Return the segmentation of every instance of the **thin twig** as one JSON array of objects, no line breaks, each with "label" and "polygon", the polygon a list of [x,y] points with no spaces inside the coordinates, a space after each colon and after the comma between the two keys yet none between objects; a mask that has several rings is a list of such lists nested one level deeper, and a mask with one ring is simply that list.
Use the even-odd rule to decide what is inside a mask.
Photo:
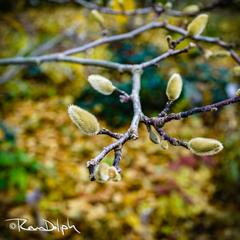
[{"label": "thin twig", "polygon": [[123,135],[124,134],[115,133],[107,129],[104,128],[102,129],[98,132],[98,135],[107,135],[113,138],[118,139],[122,137]]},{"label": "thin twig", "polygon": [[113,163],[113,165],[117,170],[120,174],[121,173],[121,169],[119,165],[120,161],[122,157],[122,146],[119,146],[115,148],[114,151],[115,155]]},{"label": "thin twig", "polygon": [[196,107],[186,111],[178,113],[174,113],[170,114],[164,118],[163,122],[165,123],[174,120],[179,120],[183,118],[186,118],[194,114],[206,112],[212,111],[216,111],[223,107],[227,105],[233,104],[239,102],[240,102],[240,96],[235,96],[233,97],[228,99],[212,104],[200,107]]},{"label": "thin twig", "polygon": [[170,100],[168,101],[167,102],[164,108],[158,115],[158,117],[163,117],[167,115],[170,110],[171,107],[173,103],[174,102]]},{"label": "thin twig", "polygon": [[179,140],[175,138],[170,137],[162,128],[155,127],[155,128],[159,134],[163,139],[167,141],[174,146],[181,146],[188,149],[188,144],[186,142]]}]

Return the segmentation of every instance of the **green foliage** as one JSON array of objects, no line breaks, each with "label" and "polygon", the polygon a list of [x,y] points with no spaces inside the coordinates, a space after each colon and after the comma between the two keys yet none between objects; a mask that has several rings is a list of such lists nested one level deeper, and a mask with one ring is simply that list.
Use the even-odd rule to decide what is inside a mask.
[{"label": "green foliage", "polygon": [[15,189],[16,191],[15,200],[24,200],[25,194],[28,187],[29,182],[30,178],[34,175],[39,171],[41,167],[40,163],[31,157],[26,153],[16,147],[15,137],[11,130],[2,123],[0,125],[0,130],[3,130],[4,135],[1,140],[0,143],[0,191],[11,190]]},{"label": "green foliage", "polygon": [[239,204],[240,202],[240,195],[236,193],[236,189],[240,189],[240,163],[239,161],[240,157],[240,153],[239,146],[240,136],[239,132],[237,132],[232,134],[227,138],[225,140],[225,145],[224,143],[225,149],[224,154],[221,159],[220,166],[218,170],[215,174],[215,178],[218,184],[217,185],[216,197],[220,199],[224,202],[225,201],[237,203]]}]

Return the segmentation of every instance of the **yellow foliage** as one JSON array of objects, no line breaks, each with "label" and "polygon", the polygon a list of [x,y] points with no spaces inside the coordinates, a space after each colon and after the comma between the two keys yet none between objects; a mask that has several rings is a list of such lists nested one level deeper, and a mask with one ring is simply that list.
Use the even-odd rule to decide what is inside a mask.
[{"label": "yellow foliage", "polygon": [[[133,0],[124,0],[123,2],[123,6],[125,10],[131,10],[135,9],[135,1]],[[115,16],[114,15],[115,20],[119,23],[117,24],[123,25],[127,23],[128,21],[128,17],[119,15]],[[113,0],[111,1],[112,5],[112,8],[115,10],[122,10],[121,5],[120,5],[118,0]]]}]

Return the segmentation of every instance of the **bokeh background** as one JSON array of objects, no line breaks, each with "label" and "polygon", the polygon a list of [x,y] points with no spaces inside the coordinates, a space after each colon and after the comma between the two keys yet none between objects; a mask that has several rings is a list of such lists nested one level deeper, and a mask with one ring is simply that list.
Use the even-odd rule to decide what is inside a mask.
[{"label": "bokeh background", "polygon": [[[138,140],[129,142],[125,145],[121,166],[123,170],[121,182],[102,184],[90,181],[86,167],[86,162],[100,152],[102,148],[112,141],[108,136],[87,137],[82,135],[70,120],[67,114],[67,106],[73,103],[85,108],[95,114],[103,127],[122,132],[127,129],[131,118],[131,104],[120,104],[117,95],[104,96],[91,89],[87,82],[87,75],[92,74],[101,74],[110,79],[120,88],[130,92],[131,86],[131,75],[97,68],[64,63],[46,63],[41,65],[0,67],[0,239],[109,239],[118,240],[125,239],[208,240],[212,239],[235,240],[240,239],[240,131],[239,104],[227,107],[218,112],[196,115],[188,119],[172,122],[166,125],[166,130],[172,136],[187,140],[197,136],[212,137],[220,140],[225,146],[224,150],[215,157],[198,157],[179,147],[171,147],[166,151],[149,141],[145,127],[140,127],[140,136]],[[58,52],[101,37],[102,32],[98,24],[91,16],[89,11],[74,3],[57,3],[53,1],[27,0],[0,0],[0,57],[21,56]],[[173,111],[185,110],[193,106],[199,106],[231,97],[239,86],[240,78],[234,75],[232,69],[236,64],[230,57],[208,58],[196,50],[168,59],[157,66],[146,69],[143,75],[141,95],[144,113],[153,116],[160,112],[166,101],[165,92],[167,80],[172,72],[177,71],[184,77],[184,90],[179,101],[173,106]],[[169,33],[165,30],[158,29],[143,33],[134,39],[101,46],[77,55],[81,57],[110,60],[125,63],[136,63],[148,60],[167,50],[167,44],[165,38]],[[229,1],[228,5],[223,8],[213,10],[209,14],[210,18],[205,34],[211,36],[220,36],[225,40],[240,45],[240,8],[239,1]],[[15,217],[28,218],[30,224],[36,225],[41,218],[66,223],[67,218],[81,231],[81,235],[68,230],[64,236],[55,231],[48,234],[29,232],[18,232],[10,229],[4,219]],[[122,16],[104,15],[106,27],[109,35],[125,32],[151,21],[154,15],[127,17]],[[167,17],[169,22],[184,28],[192,18],[186,17]],[[174,8],[181,9],[192,3],[203,5],[210,1],[187,1],[172,1]],[[138,1],[128,0],[123,2],[126,9],[146,6],[150,1]],[[116,0],[99,2],[110,5],[115,9],[120,9]],[[209,51],[218,51],[218,47],[202,43],[203,48]],[[109,154],[104,161],[111,163],[113,155]],[[162,15],[158,20],[163,20],[167,16]],[[170,33],[174,39],[180,36]]]}]

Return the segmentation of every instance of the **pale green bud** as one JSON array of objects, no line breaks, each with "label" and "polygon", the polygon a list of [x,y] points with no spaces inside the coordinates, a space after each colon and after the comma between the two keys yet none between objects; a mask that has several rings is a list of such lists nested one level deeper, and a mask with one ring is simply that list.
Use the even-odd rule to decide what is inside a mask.
[{"label": "pale green bud", "polygon": [[155,129],[150,126],[149,131],[149,138],[153,143],[158,144],[160,143],[160,139],[159,135]]},{"label": "pale green bud", "polygon": [[99,92],[105,95],[109,95],[113,93],[113,92],[116,88],[117,87],[113,86],[112,82],[106,78],[100,75],[91,75],[88,77],[88,81],[93,88]]},{"label": "pale green bud", "polygon": [[96,167],[94,172],[94,176],[96,180],[96,181],[101,182],[107,182],[109,179],[109,165],[106,163],[99,163]]},{"label": "pale green bud", "polygon": [[187,30],[189,35],[194,36],[199,36],[204,30],[207,24],[208,20],[208,15],[206,14],[201,14],[199,15],[188,25]]},{"label": "pale green bud", "polygon": [[70,105],[68,108],[68,113],[70,117],[73,122],[80,130],[83,134],[90,135],[95,135],[99,132],[100,128],[99,123],[97,119],[94,115],[83,109],[79,107],[74,105]]},{"label": "pale green bud", "polygon": [[199,6],[197,5],[190,5],[186,6],[183,10],[183,13],[190,14],[191,14],[195,13],[199,11]]},{"label": "pale green bud", "polygon": [[104,24],[104,19],[102,15],[96,10],[92,10],[91,13],[95,20],[102,25]]},{"label": "pale green bud", "polygon": [[174,73],[169,80],[168,83],[166,91],[166,94],[169,100],[173,101],[179,98],[180,95],[182,90],[182,85],[183,85],[181,76],[177,73]]},{"label": "pale green bud", "polygon": [[163,150],[167,150],[169,147],[168,141],[164,140],[161,140],[160,145]]},{"label": "pale green bud", "polygon": [[198,138],[194,138],[189,141],[188,146],[191,152],[197,155],[202,156],[208,156],[216,154],[222,150],[223,148],[223,147],[222,143],[214,139],[197,137]]}]

